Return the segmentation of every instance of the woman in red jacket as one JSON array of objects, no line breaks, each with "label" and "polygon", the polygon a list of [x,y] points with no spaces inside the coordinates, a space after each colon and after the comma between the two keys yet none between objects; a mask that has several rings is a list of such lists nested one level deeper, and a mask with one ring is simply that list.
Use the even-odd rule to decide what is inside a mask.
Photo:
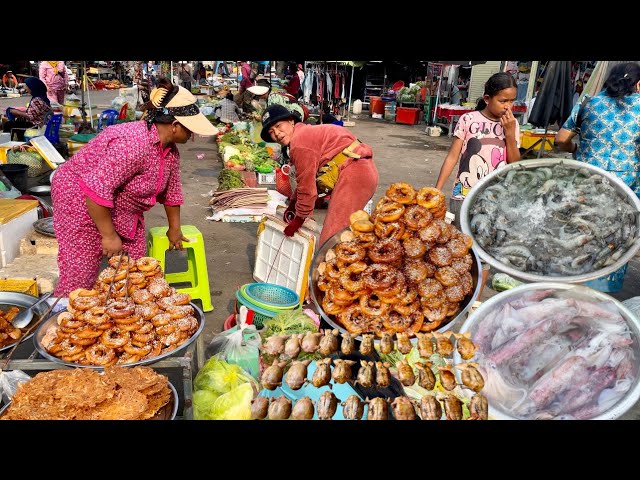
[{"label": "woman in red jacket", "polygon": [[285,221],[289,220],[291,213],[295,215],[283,232],[288,236],[292,236],[300,227],[306,218],[311,217],[319,193],[331,193],[331,199],[320,238],[320,246],[332,236],[349,225],[349,216],[354,212],[364,207],[374,194],[378,183],[378,172],[373,161],[373,153],[369,145],[362,143],[346,128],[332,124],[310,125],[299,123],[299,118],[282,105],[274,105],[267,108],[262,117],[263,128],[261,134],[262,139],[266,142],[274,141],[283,146],[288,146],[290,160],[296,171],[297,186],[285,214]]}]

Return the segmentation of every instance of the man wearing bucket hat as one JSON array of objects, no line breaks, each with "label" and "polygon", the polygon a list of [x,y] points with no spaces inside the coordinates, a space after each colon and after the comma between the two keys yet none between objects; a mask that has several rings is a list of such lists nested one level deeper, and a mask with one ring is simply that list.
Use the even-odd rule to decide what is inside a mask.
[{"label": "man wearing bucket hat", "polygon": [[160,78],[158,88],[152,89],[143,120],[108,126],[70,159],[58,168],[52,182],[52,198],[55,211],[54,229],[59,245],[58,263],[60,275],[54,295],[65,295],[77,288],[91,288],[96,280],[103,254],[108,257],[126,250],[133,260],[144,256],[146,252],[144,213],[158,201],[164,205],[169,227],[167,233],[171,249],[181,249],[184,238],[181,231],[180,206],[183,202],[180,179],[180,154],[176,145],[186,143],[195,133],[201,135],[216,135],[218,131],[198,109],[195,97],[183,87],[173,86],[168,79]]},{"label": "man wearing bucket hat", "polygon": [[321,195],[331,194],[331,200],[320,238],[320,245],[336,233],[349,225],[349,218],[352,213],[363,208],[375,193],[378,182],[378,172],[373,161],[373,152],[369,145],[362,143],[346,128],[332,124],[310,125],[299,123],[299,118],[282,105],[274,105],[267,108],[262,117],[263,128],[260,136],[266,142],[276,142],[283,146],[288,147],[291,164],[295,167],[297,185],[284,216],[288,224],[284,232],[286,236],[292,236],[313,212],[316,200]]}]

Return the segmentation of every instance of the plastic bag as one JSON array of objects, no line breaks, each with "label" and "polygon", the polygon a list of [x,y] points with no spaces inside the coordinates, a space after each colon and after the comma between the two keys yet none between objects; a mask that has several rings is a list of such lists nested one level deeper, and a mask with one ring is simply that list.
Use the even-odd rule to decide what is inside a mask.
[{"label": "plastic bag", "polygon": [[238,325],[232,328],[217,334],[207,348],[205,353],[209,357],[215,355],[219,355],[229,363],[237,365],[241,367],[255,378],[259,378],[259,348],[261,344],[261,338],[255,326],[246,324],[246,318],[247,308],[242,305],[238,319]]},{"label": "plastic bag", "polygon": [[623,301],[622,303],[634,314],[639,318],[640,318],[640,296],[636,296]]},{"label": "plastic bag", "polygon": [[30,376],[19,370],[15,370],[13,371],[0,371],[0,394],[3,404],[6,404],[10,402],[18,387],[18,386],[31,380]]}]

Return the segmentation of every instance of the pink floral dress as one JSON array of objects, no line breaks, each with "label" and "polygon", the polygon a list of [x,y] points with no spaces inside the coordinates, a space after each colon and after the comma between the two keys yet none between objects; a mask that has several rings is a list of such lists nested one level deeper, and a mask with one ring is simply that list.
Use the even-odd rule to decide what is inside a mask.
[{"label": "pink floral dress", "polygon": [[123,248],[134,259],[144,256],[146,252],[145,228],[143,213],[153,207],[157,201],[167,206],[181,205],[183,201],[180,178],[180,156],[176,147],[162,147],[155,124],[148,130],[144,120],[109,126],[56,170],[52,183],[52,198],[54,210],[54,229],[59,245],[58,264],[60,276],[54,292],[58,297],[78,288],[91,288],[97,277],[102,257],[102,237],[88,212],[85,197],[89,197],[96,203],[111,209],[113,225],[123,242]]}]

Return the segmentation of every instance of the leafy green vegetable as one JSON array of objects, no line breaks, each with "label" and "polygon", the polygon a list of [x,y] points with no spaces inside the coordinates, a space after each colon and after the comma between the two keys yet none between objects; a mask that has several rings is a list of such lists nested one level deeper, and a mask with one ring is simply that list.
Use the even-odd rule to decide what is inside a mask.
[{"label": "leafy green vegetable", "polygon": [[251,402],[254,395],[254,391],[251,384],[245,383],[218,397],[213,404],[207,414],[214,420],[251,420]]},{"label": "leafy green vegetable", "polygon": [[263,341],[274,335],[287,335],[300,333],[304,333],[308,331],[317,332],[318,328],[315,323],[310,317],[303,313],[302,308],[283,311],[263,323],[263,328],[260,333]]},{"label": "leafy green vegetable", "polygon": [[217,355],[209,359],[198,373],[195,378],[194,382],[195,390],[208,390],[215,393],[220,394],[226,393],[240,385],[247,382],[252,384],[255,380],[239,366],[225,362]]},{"label": "leafy green vegetable", "polygon": [[239,171],[223,168],[220,172],[218,176],[218,181],[219,185],[216,191],[221,191],[228,190],[236,188],[241,188],[245,186],[242,175]]},{"label": "leafy green vegetable", "polygon": [[198,390],[193,393],[193,408],[194,406],[193,415],[195,420],[211,420],[209,413],[212,409],[215,402],[219,397],[220,395],[214,392],[207,390]]}]

